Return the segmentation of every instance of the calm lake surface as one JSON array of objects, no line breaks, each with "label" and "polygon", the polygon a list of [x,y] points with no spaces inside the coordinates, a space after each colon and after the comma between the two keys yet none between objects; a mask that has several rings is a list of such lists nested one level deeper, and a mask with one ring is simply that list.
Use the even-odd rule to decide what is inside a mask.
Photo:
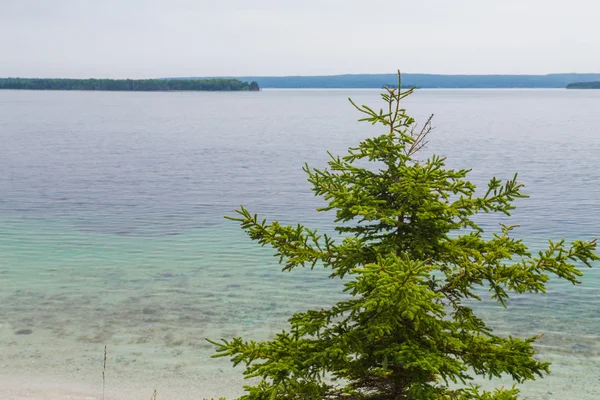
[{"label": "calm lake surface", "polygon": [[[282,328],[291,312],[328,305],[340,297],[340,282],[327,280],[325,270],[281,272],[271,252],[252,243],[234,222],[223,219],[241,204],[270,219],[331,230],[331,215],[313,210],[324,203],[313,195],[301,169],[304,162],[322,168],[327,160],[326,150],[340,154],[360,140],[381,131],[357,120],[360,116],[346,99],[377,107],[381,104],[378,90],[268,90],[258,93],[146,93],[0,91],[0,375],[55,376],[100,386],[104,344],[108,346],[107,385],[116,390],[127,387],[146,400],[153,389],[180,399],[240,394],[240,370],[232,370],[226,360],[210,360],[212,348],[203,338],[243,336],[262,340]],[[600,234],[600,91],[534,90],[421,90],[406,101],[407,110],[422,121],[434,112],[436,128],[427,151],[447,156],[449,166],[473,168],[471,178],[479,184],[492,177],[509,178],[517,171],[531,199],[520,201],[510,222],[522,224],[516,232],[535,248],[542,248],[547,238],[590,239]],[[538,348],[541,358],[553,362],[551,376],[522,386],[526,399],[600,399],[600,266],[585,270],[581,287],[554,281],[547,295],[515,296],[506,311],[485,300],[477,309],[500,333],[524,336],[546,333]],[[495,230],[500,219],[483,217],[483,225]],[[193,391],[195,396],[183,397],[181,387]]]}]

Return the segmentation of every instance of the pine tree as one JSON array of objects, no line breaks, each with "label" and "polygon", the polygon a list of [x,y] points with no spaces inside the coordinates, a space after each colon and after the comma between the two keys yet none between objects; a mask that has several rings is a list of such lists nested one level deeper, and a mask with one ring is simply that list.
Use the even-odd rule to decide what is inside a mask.
[{"label": "pine tree", "polygon": [[324,197],[329,205],[317,211],[334,210],[338,239],[301,225],[288,226],[262,220],[243,207],[231,219],[238,221],[251,239],[274,248],[285,272],[300,267],[325,267],[331,271],[330,278],[343,280],[348,297],[329,308],[310,310],[294,314],[289,320],[290,326],[270,340],[258,342],[239,337],[212,343],[218,347],[214,357],[230,356],[233,364],[246,364],[245,377],[260,379],[256,385],[246,387],[244,399],[517,399],[519,391],[515,386],[487,392],[470,382],[475,375],[490,377],[510,376],[517,384],[549,373],[549,364],[534,358],[534,343],[541,335],[525,338],[497,336],[472,309],[473,302],[487,295],[505,307],[510,293],[544,293],[550,274],[578,285],[581,274],[578,265],[588,266],[600,259],[596,254],[596,241],[550,241],[546,250],[533,255],[522,240],[510,236],[516,225],[502,225],[489,236],[472,217],[482,213],[500,213],[509,216],[516,198],[525,198],[516,174],[506,182],[492,177],[483,193],[476,193],[476,185],[466,179],[470,170],[447,169],[444,158],[434,155],[422,161],[415,157],[425,147],[431,128],[431,118],[420,128],[401,106],[402,100],[414,90],[385,88],[382,97],[386,107],[379,111],[352,103],[365,117],[360,120],[380,125],[386,133],[365,140],[342,157],[331,155],[326,169],[304,168],[316,195]]},{"label": "pine tree", "polygon": [[260,88],[257,82],[256,81],[252,81],[249,86],[249,91],[260,91]]}]

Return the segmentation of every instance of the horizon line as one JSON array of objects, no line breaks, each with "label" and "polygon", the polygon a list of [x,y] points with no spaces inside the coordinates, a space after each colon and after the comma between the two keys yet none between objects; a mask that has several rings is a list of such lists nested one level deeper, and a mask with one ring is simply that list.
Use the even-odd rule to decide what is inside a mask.
[{"label": "horizon line", "polygon": [[[217,78],[244,78],[248,77],[257,78],[305,78],[356,76],[370,76],[397,75],[398,72],[389,72],[387,73],[346,73],[319,75],[254,75],[250,74],[242,75],[178,75],[162,76],[150,78],[134,78],[96,77],[79,78],[51,77],[4,76],[0,76],[0,79],[6,79],[10,78],[15,79],[95,79],[132,80],[165,79],[196,79],[200,78],[204,79]],[[400,71],[402,75],[437,76],[468,77],[497,77],[501,76],[512,77],[524,76],[533,77],[541,77],[559,75],[600,75],[600,72],[555,72],[542,74],[522,73],[524,74],[512,73],[508,74],[504,73],[483,73],[479,74],[461,73],[434,73],[404,72]]]},{"label": "horizon line", "polygon": [[[400,70],[399,72],[403,75],[445,76],[541,76],[564,75],[600,75],[600,72],[563,72],[541,73],[536,74],[530,73],[432,73],[410,72],[404,72]],[[343,73],[331,74],[309,75],[256,75],[252,74],[238,75],[222,75],[172,76],[165,77],[166,79],[173,78],[193,77],[212,78],[232,78],[245,77],[268,78],[272,77],[277,78],[304,77],[322,77],[345,76],[360,76],[369,75],[373,76],[380,75],[397,75],[398,71],[394,72],[364,73]]]}]

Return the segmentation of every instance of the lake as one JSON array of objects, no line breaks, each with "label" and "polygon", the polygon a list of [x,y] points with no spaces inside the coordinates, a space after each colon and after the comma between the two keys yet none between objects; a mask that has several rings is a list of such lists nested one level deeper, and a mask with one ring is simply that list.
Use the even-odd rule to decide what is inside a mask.
[{"label": "lake", "polygon": [[[208,358],[214,349],[203,339],[238,336],[263,340],[284,327],[292,312],[329,305],[340,297],[340,283],[326,279],[327,270],[281,272],[271,252],[252,243],[234,222],[223,219],[241,204],[267,218],[331,230],[331,214],[314,212],[324,202],[314,196],[301,168],[305,161],[316,168],[326,165],[326,149],[337,155],[380,130],[357,120],[360,116],[346,98],[379,108],[379,90],[265,90],[259,93],[185,93],[0,91],[0,388],[10,384],[15,396],[32,387],[43,388],[69,385],[90,398],[102,398],[103,345],[107,346],[106,393],[114,398],[147,399],[156,387],[160,398],[187,399],[224,395],[233,396],[241,393],[241,369],[233,370],[227,360]],[[530,199],[518,201],[511,222],[522,226],[515,232],[534,248],[542,248],[548,238],[589,239],[600,235],[600,91],[552,90],[419,90],[405,102],[409,113],[422,122],[433,112],[435,129],[426,152],[446,155],[449,166],[472,168],[471,179],[480,184],[493,176],[509,179],[517,170]],[[502,334],[528,336],[545,333],[537,348],[542,359],[553,362],[551,376],[522,386],[526,399],[600,398],[600,275],[599,266],[586,270],[580,286],[554,281],[546,295],[516,295],[505,311],[487,300],[477,307],[481,315]],[[484,217],[481,223],[493,230],[498,219]]]}]

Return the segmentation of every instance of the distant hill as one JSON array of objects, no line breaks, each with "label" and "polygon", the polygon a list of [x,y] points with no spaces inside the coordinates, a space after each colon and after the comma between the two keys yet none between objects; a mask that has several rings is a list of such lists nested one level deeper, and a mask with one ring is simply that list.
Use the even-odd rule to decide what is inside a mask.
[{"label": "distant hill", "polygon": [[593,82],[579,82],[571,83],[567,85],[567,89],[600,89],[600,81],[595,81]]},{"label": "distant hill", "polygon": [[152,79],[137,80],[125,79],[76,79],[0,78],[0,89],[43,90],[73,90],[96,91],[256,91],[261,90],[256,82],[248,82],[235,79],[182,79],[174,80]]},{"label": "distant hill", "polygon": [[[573,73],[542,75],[453,75],[419,74],[403,73],[403,86],[416,86],[420,88],[565,88],[569,83],[577,82],[600,81],[600,74],[579,74]],[[266,76],[246,76],[233,78],[247,82],[256,81],[263,88],[381,88],[385,85],[397,85],[397,74],[348,74],[346,75],[316,76],[286,76],[282,77]],[[175,79],[187,79],[185,78],[171,78]]]}]

